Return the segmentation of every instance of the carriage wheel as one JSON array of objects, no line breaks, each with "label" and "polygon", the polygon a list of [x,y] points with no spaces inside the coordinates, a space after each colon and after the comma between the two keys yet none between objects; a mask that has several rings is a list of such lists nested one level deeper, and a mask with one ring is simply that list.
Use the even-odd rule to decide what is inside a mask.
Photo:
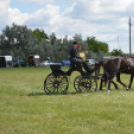
[{"label": "carriage wheel", "polygon": [[53,75],[52,73],[48,75],[44,82],[44,89],[47,95],[48,94],[54,94],[58,92],[65,94],[66,93],[68,89],[68,84],[69,86],[68,81],[68,80],[66,76],[60,75]]},{"label": "carriage wheel", "polygon": [[81,77],[79,88],[81,92],[92,90],[90,91],[96,91],[97,87],[97,83],[95,79],[88,77],[83,77],[82,79]]},{"label": "carriage wheel", "polygon": [[57,79],[59,83],[58,88],[58,92],[61,93],[66,94],[66,93],[68,90],[69,84],[67,76],[65,76],[61,75],[57,77]]},{"label": "carriage wheel", "polygon": [[90,77],[91,81],[91,86],[90,90],[92,90],[96,91],[98,86],[96,78],[94,78]]},{"label": "carriage wheel", "polygon": [[[58,92],[57,91],[55,80],[56,80],[56,78],[52,73],[50,74],[46,77],[46,78],[44,82],[44,89],[46,93],[47,94],[54,93]],[[54,84],[54,82],[55,83],[55,87]]]},{"label": "carriage wheel", "polygon": [[82,77],[81,75],[79,76],[77,76],[74,81],[74,87],[77,92],[81,92],[80,87],[80,81]]}]

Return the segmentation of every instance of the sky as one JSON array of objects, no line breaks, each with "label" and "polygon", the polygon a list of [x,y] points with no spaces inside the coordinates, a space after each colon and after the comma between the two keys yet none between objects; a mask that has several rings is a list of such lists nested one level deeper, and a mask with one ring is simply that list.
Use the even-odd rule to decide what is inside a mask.
[{"label": "sky", "polygon": [[21,25],[27,25],[27,27],[33,29],[33,30],[37,28],[42,29],[49,35],[53,32],[57,33],[56,34],[57,38],[64,38],[67,34],[69,39],[73,39],[74,34],[81,34],[83,39],[85,39],[89,36],[90,37],[96,37],[97,40],[108,43],[110,52],[114,49],[120,49],[128,54],[129,50],[129,27],[128,23],[130,16],[132,25],[131,28],[131,41],[132,53],[134,53],[134,28],[133,24],[134,20],[134,1],[132,0],[75,0],[0,0],[0,10],[1,8],[0,17],[0,33],[4,29],[6,25],[10,26],[14,23]]}]

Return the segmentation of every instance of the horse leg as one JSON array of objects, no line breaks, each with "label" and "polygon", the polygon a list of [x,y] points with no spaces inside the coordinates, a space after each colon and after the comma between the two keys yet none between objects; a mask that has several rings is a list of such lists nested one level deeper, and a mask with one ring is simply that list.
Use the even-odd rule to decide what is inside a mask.
[{"label": "horse leg", "polygon": [[[100,86],[100,90],[102,90],[102,85],[104,81],[103,79],[104,79],[102,76]],[[114,85],[115,89],[119,89],[117,85],[113,80],[112,83]]]},{"label": "horse leg", "polygon": [[119,89],[117,85],[114,81],[112,81],[113,85],[114,83],[115,89]]},{"label": "horse leg", "polygon": [[105,73],[101,78],[100,90],[102,90],[102,85],[105,80],[105,86],[107,82],[107,75]]},{"label": "horse leg", "polygon": [[130,82],[128,88],[131,89],[131,87],[133,80],[133,75],[131,74]]},{"label": "horse leg", "polygon": [[129,89],[125,84],[121,82],[120,77],[120,73],[117,73],[117,81],[121,84],[127,89],[125,90],[129,90]]},{"label": "horse leg", "polygon": [[104,80],[103,81],[103,77],[102,76],[100,86],[100,90],[102,90],[102,84]]},{"label": "horse leg", "polygon": [[108,79],[109,79],[108,88],[108,92],[110,92],[111,84],[113,81],[114,75],[110,75]]}]

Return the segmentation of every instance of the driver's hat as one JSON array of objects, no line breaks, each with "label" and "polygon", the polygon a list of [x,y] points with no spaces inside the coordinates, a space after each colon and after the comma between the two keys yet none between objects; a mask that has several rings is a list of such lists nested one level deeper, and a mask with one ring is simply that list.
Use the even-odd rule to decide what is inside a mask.
[{"label": "driver's hat", "polygon": [[74,44],[78,44],[77,41],[74,41],[73,44],[74,46]]}]

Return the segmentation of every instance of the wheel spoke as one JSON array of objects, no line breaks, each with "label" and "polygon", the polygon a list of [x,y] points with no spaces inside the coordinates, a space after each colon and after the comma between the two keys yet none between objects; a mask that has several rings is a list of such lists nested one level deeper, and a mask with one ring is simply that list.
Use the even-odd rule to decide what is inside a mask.
[{"label": "wheel spoke", "polygon": [[74,87],[77,92],[81,92],[80,87],[80,81],[82,77],[81,75],[79,76],[77,76],[74,81]]},{"label": "wheel spoke", "polygon": [[60,80],[59,81],[58,91],[63,93],[64,94],[67,92],[68,88],[68,80],[66,76],[62,76]]}]

